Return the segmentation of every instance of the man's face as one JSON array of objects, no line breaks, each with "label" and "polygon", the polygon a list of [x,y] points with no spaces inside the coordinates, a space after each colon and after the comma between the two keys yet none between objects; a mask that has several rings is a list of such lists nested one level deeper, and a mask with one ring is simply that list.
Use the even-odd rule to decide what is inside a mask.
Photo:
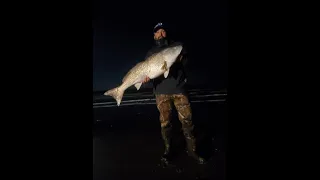
[{"label": "man's face", "polygon": [[166,37],[166,31],[164,29],[160,29],[154,33],[154,40],[158,40]]}]

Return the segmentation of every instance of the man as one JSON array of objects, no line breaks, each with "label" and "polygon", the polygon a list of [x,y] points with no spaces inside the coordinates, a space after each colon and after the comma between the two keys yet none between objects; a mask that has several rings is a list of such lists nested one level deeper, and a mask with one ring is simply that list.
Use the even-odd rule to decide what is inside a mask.
[{"label": "man", "polygon": [[[165,147],[165,151],[161,159],[164,162],[168,164],[172,159],[172,147],[171,140],[172,136],[171,131],[172,131],[171,116],[173,106],[176,108],[180,122],[182,123],[182,127],[184,135],[186,139],[187,147],[189,155],[193,157],[199,164],[204,164],[205,160],[196,153],[196,140],[193,132],[194,126],[192,120],[192,114],[190,104],[187,96],[187,92],[185,86],[186,80],[186,76],[184,70],[184,66],[187,59],[186,54],[184,48],[178,59],[170,68],[170,72],[167,78],[161,76],[153,80],[154,91],[156,98],[157,107],[160,113],[161,132]],[[165,48],[173,42],[167,38],[167,34],[165,28],[162,23],[158,23],[154,28],[154,36],[155,46],[147,53],[146,58],[159,51]],[[146,77],[143,83],[149,82],[150,78]]]}]

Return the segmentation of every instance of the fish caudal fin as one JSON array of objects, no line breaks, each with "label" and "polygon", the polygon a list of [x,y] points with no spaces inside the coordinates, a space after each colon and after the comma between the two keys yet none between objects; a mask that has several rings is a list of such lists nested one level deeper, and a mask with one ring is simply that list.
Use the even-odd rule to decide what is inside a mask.
[{"label": "fish caudal fin", "polygon": [[112,89],[105,92],[104,95],[106,95],[107,97],[107,95],[111,96],[116,100],[117,104],[117,106],[119,106],[123,97],[124,92],[125,91],[118,87],[113,89]]}]

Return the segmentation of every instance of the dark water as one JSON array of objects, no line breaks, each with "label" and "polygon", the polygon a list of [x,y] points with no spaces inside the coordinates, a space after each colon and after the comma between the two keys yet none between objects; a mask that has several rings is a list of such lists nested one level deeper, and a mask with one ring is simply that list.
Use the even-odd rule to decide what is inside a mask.
[{"label": "dark water", "polygon": [[158,166],[160,158],[163,152],[163,143],[161,138],[160,129],[159,114],[155,105],[138,105],[114,107],[102,108],[94,108],[93,149],[93,179],[96,180],[108,179],[106,180],[129,179],[213,179],[220,180],[225,179],[225,156],[227,113],[227,102],[213,102],[207,103],[203,103],[192,103],[193,115],[193,119],[196,130],[196,135],[198,139],[200,154],[211,160],[205,165],[198,165],[188,156],[184,150],[184,138],[180,130],[181,126],[175,111],[173,116],[174,134],[173,140],[175,148],[178,153],[174,162],[177,167],[169,168],[163,168]]},{"label": "dark water", "polygon": [[[127,90],[124,94],[121,102],[121,106],[129,106],[141,104],[155,104],[155,98],[153,92],[152,94],[152,89],[145,89],[141,91],[137,91],[136,89],[132,90],[133,89],[129,90]],[[227,91],[225,90],[218,90],[220,91],[209,89],[191,89],[188,93],[190,101],[195,103],[202,102],[208,102],[225,101],[227,95]],[[93,95],[93,108],[107,107],[111,107],[116,106],[116,101],[110,96],[105,96],[103,91],[99,92],[94,92]]]}]

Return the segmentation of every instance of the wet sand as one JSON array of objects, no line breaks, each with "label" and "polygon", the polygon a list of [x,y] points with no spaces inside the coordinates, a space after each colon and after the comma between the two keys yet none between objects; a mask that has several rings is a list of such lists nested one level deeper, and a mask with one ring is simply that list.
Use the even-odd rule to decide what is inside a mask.
[{"label": "wet sand", "polygon": [[185,179],[210,179],[221,180],[225,179],[225,156],[227,113],[227,102],[204,102],[200,103],[192,103],[193,115],[199,151],[201,155],[209,159],[208,165],[197,165],[190,156],[184,151],[185,143],[183,135],[181,131],[181,126],[175,111],[173,114],[174,137],[173,142],[177,155],[174,161],[177,167],[167,168],[159,167],[160,159],[164,149],[161,137],[160,130],[159,114],[155,105],[151,104],[145,105],[135,105],[115,107],[106,107],[94,108],[93,150],[93,180],[147,179]]}]

